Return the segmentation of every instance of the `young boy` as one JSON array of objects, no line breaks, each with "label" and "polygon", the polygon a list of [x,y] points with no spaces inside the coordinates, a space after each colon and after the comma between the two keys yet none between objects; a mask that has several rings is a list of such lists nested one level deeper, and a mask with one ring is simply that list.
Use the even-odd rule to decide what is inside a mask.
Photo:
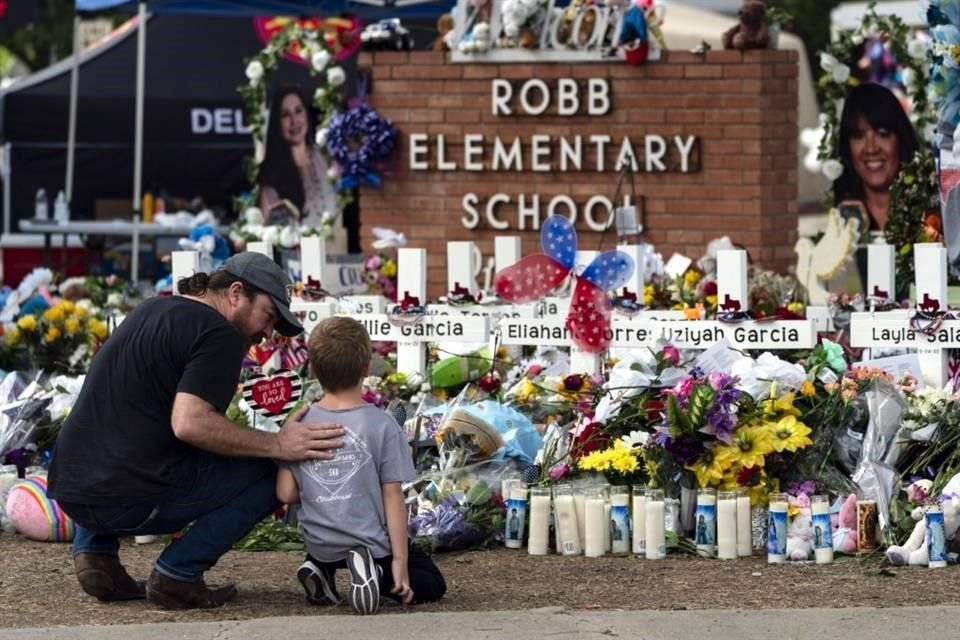
[{"label": "young boy", "polygon": [[335,568],[350,568],[351,582],[348,599],[355,613],[368,615],[378,610],[381,593],[404,603],[436,601],[446,592],[445,580],[431,558],[408,542],[406,508],[400,484],[415,479],[411,453],[401,428],[390,415],[362,400],[361,382],[368,373],[371,356],[370,338],[361,323],[343,315],[324,319],[311,333],[308,344],[310,369],[324,388],[325,396],[310,408],[303,422],[334,422],[345,428],[344,443],[333,460],[309,460],[280,469],[277,480],[277,497],[286,504],[301,503],[300,522],[308,555],[296,575],[305,588],[307,603],[336,605],[341,601],[334,582]]}]

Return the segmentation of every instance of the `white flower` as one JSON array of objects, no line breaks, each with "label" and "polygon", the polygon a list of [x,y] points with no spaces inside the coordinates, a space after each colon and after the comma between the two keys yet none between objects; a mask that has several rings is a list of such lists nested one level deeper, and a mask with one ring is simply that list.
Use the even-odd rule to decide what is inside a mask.
[{"label": "white flower", "polygon": [[326,173],[327,177],[332,180],[340,179],[339,178],[341,174],[340,169],[337,165],[329,167]]},{"label": "white flower", "polygon": [[927,42],[919,38],[914,38],[908,43],[907,48],[908,54],[913,58],[917,60],[925,60],[927,55],[928,47]]},{"label": "white flower", "polygon": [[314,97],[314,101],[319,101],[326,97],[327,92],[324,87],[319,87],[315,90]]},{"label": "white flower", "polygon": [[837,179],[843,174],[844,168],[841,162],[835,159],[828,159],[821,164],[821,171],[823,175],[832,181]]},{"label": "white flower", "polygon": [[308,47],[300,47],[299,54],[302,59],[306,61],[310,60],[312,55],[312,50]]},{"label": "white flower", "polygon": [[341,67],[335,66],[327,69],[326,77],[329,85],[335,87],[342,85],[346,78],[345,73]]},{"label": "white flower", "polygon": [[321,49],[313,54],[311,61],[313,69],[317,72],[323,71],[330,61],[331,57],[328,51]]},{"label": "white flower", "polygon": [[275,245],[278,243],[280,236],[280,231],[279,227],[273,226],[264,227],[260,240],[271,245]]},{"label": "white flower", "polygon": [[839,63],[836,58],[829,54],[824,52],[820,54],[820,66],[822,70],[829,72]]},{"label": "white flower", "polygon": [[119,307],[123,305],[124,299],[123,295],[117,292],[113,292],[108,295],[106,302],[107,307]]},{"label": "white flower", "polygon": [[321,128],[316,130],[315,141],[316,145],[322,147],[326,146],[328,132],[328,128]]},{"label": "white flower", "polygon": [[245,211],[244,218],[246,224],[262,225],[264,221],[264,217],[262,211],[257,207],[250,207]]},{"label": "white flower", "polygon": [[649,433],[638,430],[634,430],[620,439],[631,449],[638,449],[644,447],[649,439]]},{"label": "white flower", "polygon": [[285,226],[280,232],[279,237],[279,243],[282,247],[289,248],[295,247],[299,242],[299,233],[294,225]]},{"label": "white flower", "polygon": [[853,34],[851,40],[854,45],[858,46],[862,44],[864,40],[864,38],[862,34],[858,32],[858,33]]},{"label": "white flower", "polygon": [[409,388],[419,388],[425,381],[423,374],[419,372],[412,372],[407,375],[407,381],[406,383]]},{"label": "white flower", "polygon": [[260,81],[264,74],[264,68],[261,62],[257,60],[253,60],[247,65],[245,73],[249,81],[254,84]]},{"label": "white flower", "polygon": [[850,67],[844,64],[837,64],[831,71],[833,79],[836,83],[841,84],[846,83],[850,75]]},{"label": "white flower", "polygon": [[333,223],[334,217],[328,210],[323,210],[321,217],[321,224],[326,224],[328,225]]}]

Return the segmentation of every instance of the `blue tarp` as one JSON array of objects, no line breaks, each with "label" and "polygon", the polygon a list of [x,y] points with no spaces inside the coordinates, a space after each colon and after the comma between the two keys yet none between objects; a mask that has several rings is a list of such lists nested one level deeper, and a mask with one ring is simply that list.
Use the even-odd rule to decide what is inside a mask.
[{"label": "blue tarp", "polygon": [[[395,0],[383,0],[377,3],[346,0],[147,0],[147,10],[153,13],[171,13],[238,16],[273,15],[327,16],[348,13],[360,16],[411,15],[439,15],[450,10],[455,3],[451,0],[429,1],[413,4],[406,0],[401,1],[401,6],[397,6]],[[75,7],[79,12],[91,12],[114,9],[136,11],[139,2],[135,0],[76,0]]]}]

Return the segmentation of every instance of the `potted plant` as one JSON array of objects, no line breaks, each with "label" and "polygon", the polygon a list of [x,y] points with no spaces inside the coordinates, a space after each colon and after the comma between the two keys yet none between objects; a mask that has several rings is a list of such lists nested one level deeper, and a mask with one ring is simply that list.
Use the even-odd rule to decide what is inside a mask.
[{"label": "potted plant", "polygon": [[793,22],[793,15],[778,7],[768,7],[765,15],[765,19],[768,29],[769,41],[768,48],[774,49],[778,48],[779,36],[782,30],[790,28]]}]

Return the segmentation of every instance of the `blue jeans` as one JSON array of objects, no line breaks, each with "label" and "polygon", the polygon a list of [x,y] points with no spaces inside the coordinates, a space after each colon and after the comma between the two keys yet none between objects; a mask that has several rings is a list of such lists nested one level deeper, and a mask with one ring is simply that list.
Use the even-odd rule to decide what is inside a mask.
[{"label": "blue jeans", "polygon": [[184,536],[168,545],[157,559],[155,567],[158,572],[176,580],[196,581],[258,523],[273,512],[278,506],[275,487],[277,467],[271,460],[251,458],[232,458],[201,452],[196,480],[192,484],[178,490],[163,501],[120,506],[61,503],[61,507],[74,519],[76,526],[73,548],[73,555],[89,552],[118,555],[119,536],[174,533],[193,523]]}]

